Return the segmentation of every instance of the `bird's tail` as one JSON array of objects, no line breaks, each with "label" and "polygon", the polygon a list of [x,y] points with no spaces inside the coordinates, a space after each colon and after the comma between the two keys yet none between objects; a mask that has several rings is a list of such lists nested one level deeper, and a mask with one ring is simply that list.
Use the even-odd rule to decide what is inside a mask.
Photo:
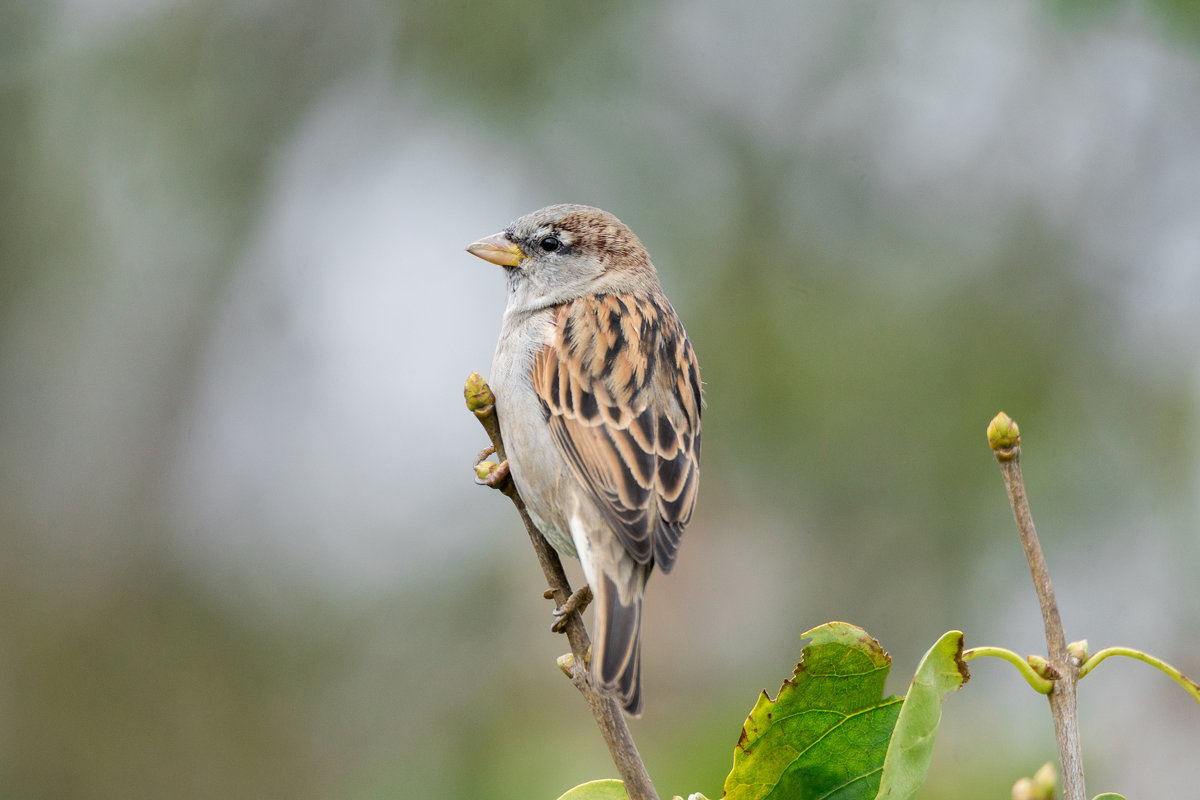
[{"label": "bird's tail", "polygon": [[642,708],[640,661],[640,632],[645,576],[636,576],[638,584],[632,592],[627,592],[626,602],[622,602],[621,594],[615,582],[607,575],[602,573],[597,587],[592,587],[596,598],[596,636],[593,644],[592,665],[593,675],[602,691],[617,696],[626,712],[633,716],[640,715]]}]

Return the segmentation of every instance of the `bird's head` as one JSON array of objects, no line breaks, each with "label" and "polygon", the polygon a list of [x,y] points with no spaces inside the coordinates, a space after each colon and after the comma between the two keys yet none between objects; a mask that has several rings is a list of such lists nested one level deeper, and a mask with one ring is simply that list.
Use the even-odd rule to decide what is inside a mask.
[{"label": "bird's head", "polygon": [[581,205],[553,205],[520,217],[503,231],[469,245],[467,250],[478,257],[505,268],[508,277],[509,311],[526,311],[561,304],[585,295],[612,292],[625,292],[645,287],[648,280],[657,289],[657,277],[646,250],[636,235],[613,215],[600,209]]}]

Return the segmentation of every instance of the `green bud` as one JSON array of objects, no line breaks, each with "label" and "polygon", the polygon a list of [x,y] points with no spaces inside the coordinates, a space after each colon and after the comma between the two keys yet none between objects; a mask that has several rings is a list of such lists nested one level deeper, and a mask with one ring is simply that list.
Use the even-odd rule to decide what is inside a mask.
[{"label": "green bud", "polygon": [[1026,660],[1035,673],[1045,679],[1052,681],[1058,680],[1061,676],[1055,667],[1044,657],[1036,655],[1029,655]]},{"label": "green bud", "polygon": [[1072,658],[1077,660],[1081,664],[1086,661],[1090,654],[1087,639],[1069,643],[1067,647],[1068,652]]},{"label": "green bud", "polygon": [[495,398],[490,388],[482,376],[474,372],[467,378],[464,390],[464,395],[468,409],[472,411],[478,411],[494,404]]},{"label": "green bud", "polygon": [[1035,800],[1033,782],[1029,777],[1024,777],[1014,783],[1011,794],[1012,800]]},{"label": "green bud", "polygon": [[1000,412],[992,419],[987,428],[987,434],[989,445],[993,451],[1008,451],[1020,445],[1020,435],[1017,423],[1004,412]]},{"label": "green bud", "polygon": [[1052,763],[1046,762],[1035,774],[1032,781],[1035,800],[1053,800],[1056,786],[1057,774],[1055,769]]},{"label": "green bud", "polygon": [[556,662],[561,671],[569,678],[573,677],[573,673],[575,660],[573,653],[565,653],[557,658]]},{"label": "green bud", "polygon": [[1012,800],[1053,800],[1057,777],[1056,771],[1051,763],[1046,763],[1036,772],[1032,779],[1027,777],[1019,779],[1012,787]]}]

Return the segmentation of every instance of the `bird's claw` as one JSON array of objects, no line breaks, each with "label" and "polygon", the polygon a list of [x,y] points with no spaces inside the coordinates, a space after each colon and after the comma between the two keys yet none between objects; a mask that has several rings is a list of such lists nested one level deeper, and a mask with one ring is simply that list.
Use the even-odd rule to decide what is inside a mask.
[{"label": "bird's claw", "polygon": [[[572,593],[562,605],[555,608],[552,612],[556,619],[551,628],[552,631],[560,633],[564,632],[571,615],[576,612],[582,613],[594,598],[589,585],[585,584]],[[548,599],[553,599],[553,592],[548,590],[545,595]]]}]

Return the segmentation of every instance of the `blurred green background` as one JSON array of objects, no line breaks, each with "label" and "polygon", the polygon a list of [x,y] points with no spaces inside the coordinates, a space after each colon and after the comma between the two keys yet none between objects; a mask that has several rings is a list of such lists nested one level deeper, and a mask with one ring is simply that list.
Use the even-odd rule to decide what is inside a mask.
[{"label": "blurred green background", "polygon": [[[1026,480],[1070,637],[1144,648],[1200,676],[1200,8],[1184,2],[779,2],[527,3],[274,0],[9,0],[0,19],[0,796],[18,798],[543,798],[614,771],[584,705],[553,664],[560,651],[536,563],[507,499],[473,485],[470,463],[485,437],[461,405],[462,379],[488,366],[503,304],[502,275],[461,248],[542,204],[580,201],[613,210],[644,239],[697,348],[708,390],[701,501],[673,574],[650,582],[645,629],[646,715],[631,726],[661,793],[719,795],[743,721],[761,688],[774,693],[800,654],[801,632],[832,618],[864,625],[896,658],[890,689],[902,693],[921,653],[946,629],[964,629],[968,642],[1042,652],[1041,619],[983,428],[1001,408],[1021,422]],[[1107,663],[1081,687],[1088,788],[1145,797],[1194,797],[1200,710],[1165,678],[1133,663]],[[1047,708],[1006,665],[976,662],[973,683],[950,699],[925,798],[999,797],[1055,753]]]}]

